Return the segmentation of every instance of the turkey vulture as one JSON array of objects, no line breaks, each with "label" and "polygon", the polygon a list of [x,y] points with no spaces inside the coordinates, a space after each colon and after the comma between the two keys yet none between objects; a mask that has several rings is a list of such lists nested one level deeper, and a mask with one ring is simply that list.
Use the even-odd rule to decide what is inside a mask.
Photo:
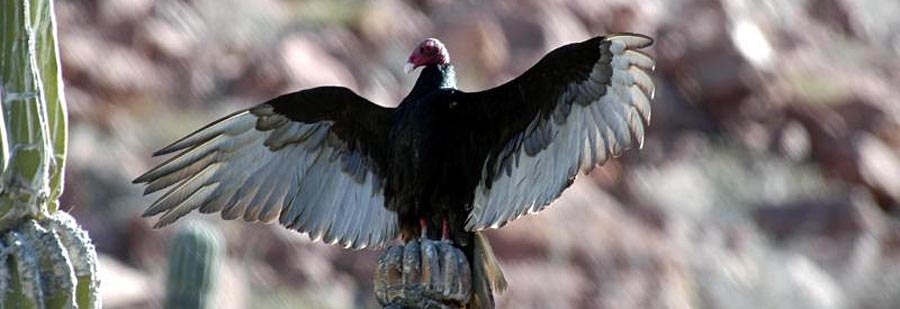
[{"label": "turkey vulture", "polygon": [[634,146],[640,147],[650,118],[650,103],[655,86],[646,72],[654,70],[654,60],[638,50],[653,44],[651,37],[625,33],[598,37],[557,48],[520,76],[493,89],[477,92],[458,91],[448,51],[438,39],[426,39],[410,54],[407,72],[424,67],[412,90],[396,108],[380,107],[344,87],[319,87],[286,94],[219,119],[153,154],[175,156],[137,178],[134,183],[147,183],[145,194],[167,189],[142,215],[161,215],[155,227],[167,225],[195,209],[202,213],[220,212],[223,219],[268,222],[276,220],[287,228],[308,234],[314,239],[355,249],[376,248],[399,237],[405,242],[421,237],[450,240],[470,257],[477,280],[488,287],[486,298],[491,298],[489,286],[506,284],[480,231],[499,227],[521,216],[541,211],[568,187],[579,172],[585,172]]}]

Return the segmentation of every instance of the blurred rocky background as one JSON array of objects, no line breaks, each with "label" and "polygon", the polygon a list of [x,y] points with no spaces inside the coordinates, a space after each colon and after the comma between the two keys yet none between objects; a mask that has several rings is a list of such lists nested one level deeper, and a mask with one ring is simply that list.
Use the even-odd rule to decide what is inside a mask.
[{"label": "blurred rocky background", "polygon": [[[71,120],[71,147],[64,203],[90,232],[101,255],[103,303],[110,308],[158,308],[163,304],[166,249],[176,228],[154,230],[138,215],[150,202],[130,180],[157,162],[149,153],[221,116],[286,92],[326,84],[345,85],[378,103],[394,106],[418,77],[401,72],[412,46],[426,36],[439,37],[449,46],[463,90],[487,89],[517,75],[554,47],[613,31],[642,32],[658,39],[650,52],[658,59],[653,119],[643,151],[632,151],[579,179],[558,202],[540,215],[527,217],[489,234],[511,282],[509,291],[498,299],[501,308],[900,308],[900,17],[900,2],[876,0],[528,0],[518,1],[382,0],[368,1],[334,0],[58,0],[59,37]],[[375,308],[371,284],[377,252],[352,252],[310,242],[308,237],[273,226],[222,221],[213,216],[193,215],[195,219],[213,222],[227,238],[227,253],[217,285],[216,308]]]}]

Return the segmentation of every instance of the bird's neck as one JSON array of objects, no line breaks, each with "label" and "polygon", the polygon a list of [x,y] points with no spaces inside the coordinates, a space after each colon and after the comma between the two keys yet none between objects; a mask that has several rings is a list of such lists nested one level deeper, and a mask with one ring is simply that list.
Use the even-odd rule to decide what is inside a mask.
[{"label": "bird's neck", "polygon": [[415,100],[436,90],[449,88],[454,90],[456,87],[456,79],[454,69],[452,64],[433,64],[424,67],[412,90],[410,92],[404,101]]}]

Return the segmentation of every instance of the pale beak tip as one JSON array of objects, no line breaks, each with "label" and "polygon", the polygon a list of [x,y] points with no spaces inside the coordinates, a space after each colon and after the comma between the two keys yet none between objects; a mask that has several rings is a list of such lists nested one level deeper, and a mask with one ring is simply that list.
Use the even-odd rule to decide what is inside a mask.
[{"label": "pale beak tip", "polygon": [[405,64],[403,70],[404,68],[404,72],[408,74],[415,70],[416,68],[414,64],[409,62]]}]

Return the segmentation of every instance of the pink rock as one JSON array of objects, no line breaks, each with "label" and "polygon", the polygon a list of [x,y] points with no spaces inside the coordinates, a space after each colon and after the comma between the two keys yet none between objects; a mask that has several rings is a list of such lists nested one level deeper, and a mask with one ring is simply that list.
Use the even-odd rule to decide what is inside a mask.
[{"label": "pink rock", "polygon": [[284,40],[278,48],[280,69],[288,78],[291,88],[299,89],[323,85],[341,85],[351,88],[356,88],[356,80],[349,71],[344,64],[320,48],[317,44],[302,36],[292,36]]}]

